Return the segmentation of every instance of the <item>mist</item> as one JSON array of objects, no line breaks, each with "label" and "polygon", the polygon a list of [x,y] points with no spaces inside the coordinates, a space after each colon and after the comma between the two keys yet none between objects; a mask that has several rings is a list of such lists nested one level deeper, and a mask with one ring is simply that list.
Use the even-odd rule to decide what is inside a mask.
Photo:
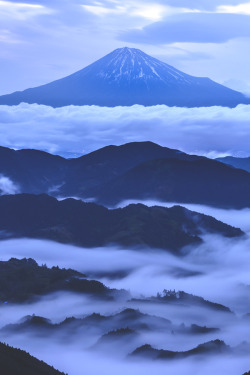
[{"label": "mist", "polygon": [[8,177],[4,176],[0,174],[0,195],[9,194],[17,194],[19,191],[19,187]]},{"label": "mist", "polygon": [[[52,324],[58,324],[68,317],[84,319],[94,313],[103,315],[106,319],[88,323],[87,329],[84,324],[76,329],[64,327],[49,330],[25,326],[22,331],[7,332],[1,331],[2,340],[16,347],[20,347],[57,368],[72,375],[104,373],[102,374],[149,374],[149,372],[180,374],[210,374],[212,370],[217,374],[227,367],[227,374],[242,374],[249,369],[249,345],[237,347],[244,341],[248,342],[250,335],[249,321],[250,305],[249,295],[250,285],[249,267],[250,263],[250,241],[248,220],[249,210],[227,210],[195,205],[184,205],[190,209],[213,216],[218,219],[241,228],[247,234],[240,238],[225,238],[219,235],[202,235],[203,243],[198,245],[184,248],[180,256],[156,249],[135,250],[117,246],[90,249],[61,244],[51,241],[27,239],[7,239],[0,241],[0,260],[7,260],[13,257],[20,259],[26,257],[35,259],[40,265],[45,263],[49,267],[56,266],[74,269],[83,273],[90,279],[98,280],[111,288],[128,290],[131,296],[126,299],[105,300],[71,292],[59,292],[44,296],[33,302],[18,304],[4,304],[0,306],[1,327],[18,322],[25,316],[34,314],[50,319]],[[202,366],[198,357],[163,362],[157,361],[130,359],[128,355],[141,345],[148,344],[157,349],[184,351],[192,349],[203,343],[217,339],[222,340],[233,349],[229,354],[207,355],[202,357]],[[147,323],[140,321],[129,339],[119,337],[103,346],[101,342],[110,331],[131,326],[133,320],[118,320],[119,314],[127,308],[136,310],[143,314],[148,314]],[[173,302],[162,302],[155,297],[164,295],[163,290],[182,291],[228,307],[231,312],[193,300],[178,304],[178,298]],[[197,334],[191,330],[192,324],[218,330]],[[169,207],[175,203],[163,203],[148,201],[143,203],[149,205],[161,204]],[[160,318],[170,319],[170,327],[166,328]],[[131,202],[122,202],[121,207]],[[153,324],[155,318],[158,324]]]},{"label": "mist", "polygon": [[[34,148],[71,157],[81,155],[111,144],[118,145],[128,142],[137,141],[146,141],[150,140],[166,147],[178,149],[184,152],[207,156],[212,158],[226,155],[243,156],[249,156],[249,122],[250,108],[246,105],[240,105],[235,108],[214,107],[206,108],[182,108],[161,106],[146,107],[140,106],[107,108],[94,106],[70,106],[56,109],[46,106],[33,104],[33,105],[23,103],[17,106],[0,106],[0,129],[1,145],[13,148]],[[216,138],[213,134],[216,128]]]}]

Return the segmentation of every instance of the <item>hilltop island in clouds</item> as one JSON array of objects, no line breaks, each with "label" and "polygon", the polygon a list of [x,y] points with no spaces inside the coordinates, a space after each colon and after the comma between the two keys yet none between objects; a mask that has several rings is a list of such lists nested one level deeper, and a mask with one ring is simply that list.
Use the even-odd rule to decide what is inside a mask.
[{"label": "hilltop island in clouds", "polygon": [[240,104],[250,104],[250,99],[241,93],[228,88],[213,81],[208,78],[198,78],[184,73],[167,64],[152,57],[137,49],[124,47],[117,49],[89,66],[69,76],[39,87],[29,89],[0,97],[0,104],[15,105],[25,102],[31,104],[36,103],[56,107],[75,105],[94,105],[111,107],[120,106],[131,106],[137,104],[148,106],[162,105],[185,107],[200,107],[219,106],[234,107]]}]

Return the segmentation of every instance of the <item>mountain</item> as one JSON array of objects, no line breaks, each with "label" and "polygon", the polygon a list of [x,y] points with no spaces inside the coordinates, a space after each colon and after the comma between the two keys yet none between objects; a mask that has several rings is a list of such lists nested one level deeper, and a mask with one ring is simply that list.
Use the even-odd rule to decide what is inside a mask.
[{"label": "mountain", "polygon": [[16,105],[22,102],[43,104],[55,107],[60,107],[70,105],[93,105],[113,107],[118,106],[129,106],[137,104],[148,106],[164,104],[169,106],[192,107],[211,106],[215,105],[233,107],[239,104],[249,104],[250,100],[240,93],[214,82],[208,78],[197,78],[184,73],[167,64],[152,57],[137,49],[124,47],[116,50],[83,69],[69,76],[44,85],[0,97],[0,104]]},{"label": "mountain", "polygon": [[87,193],[91,195],[91,188],[109,181],[141,163],[147,161],[160,158],[172,158],[189,160],[198,159],[199,157],[186,154],[180,151],[160,146],[152,142],[133,142],[119,146],[110,145],[75,159],[67,159],[41,151],[29,149],[19,150],[15,150],[4,147],[0,147],[0,175],[10,178],[18,188],[20,192],[27,193],[39,194],[43,193],[58,194],[65,196],[83,196]]},{"label": "mountain", "polygon": [[228,157],[217,158],[216,160],[228,165],[232,166],[235,168],[241,169],[246,171],[249,172],[250,172],[250,157],[242,158],[240,158],[228,156]]},{"label": "mountain", "polygon": [[231,354],[231,348],[222,341],[217,339],[217,340],[210,341],[203,344],[199,345],[195,348],[190,350],[181,352],[165,350],[155,349],[151,346],[147,344],[140,347],[130,354],[130,356],[148,359],[161,360],[171,360],[182,359],[195,356],[201,356],[215,354],[213,355],[226,354]]},{"label": "mountain", "polygon": [[[36,150],[13,150],[0,146],[0,177],[9,178],[16,187],[16,192],[36,194],[46,193],[58,197],[80,197],[84,199],[94,198],[98,204],[113,206],[126,199],[135,199],[139,200],[150,199],[181,203],[192,203],[203,204],[220,207],[235,208],[250,207],[249,187],[250,183],[250,173],[234,168],[219,161],[193,155],[186,154],[180,151],[163,147],[151,142],[135,142],[117,146],[107,146],[76,159],[65,159],[59,156]],[[2,190],[2,194],[8,192]]]},{"label": "mountain", "polygon": [[48,268],[46,265],[40,266],[32,259],[23,259],[19,260],[12,257],[9,261],[0,261],[0,305],[3,303],[20,303],[31,300],[39,296],[55,292],[62,291],[72,292],[86,294],[100,298],[111,298],[118,294],[123,295],[123,292],[107,288],[100,282],[93,280],[86,279],[86,276],[76,271],[69,269],[61,269],[57,267]]},{"label": "mountain", "polygon": [[65,374],[56,370],[52,367],[48,365],[44,362],[37,359],[26,352],[22,350],[14,348],[5,344],[0,343],[0,370],[1,374],[6,375],[65,375]]},{"label": "mountain", "polygon": [[233,168],[217,161],[205,158],[195,160],[165,159],[158,159],[149,161],[132,168],[127,172],[104,184],[92,189],[92,196],[97,198],[97,202],[106,205],[113,206],[124,200],[156,200],[166,202],[191,203],[202,204],[210,206],[226,208],[239,208],[250,207],[250,198],[249,194],[250,182],[250,173],[242,170]]},{"label": "mountain", "polygon": [[[29,149],[19,150],[15,150],[4,147],[0,147],[0,176],[6,176],[12,181],[17,188],[17,191],[33,193],[37,194],[51,190],[57,185],[63,183],[65,176],[65,172],[67,160],[59,156],[53,155],[42,151]],[[0,187],[0,195],[1,193],[1,185]]]},{"label": "mountain", "polygon": [[16,238],[23,237],[48,239],[63,243],[69,243],[90,248],[114,244],[129,247],[146,247],[166,249],[177,252],[184,246],[194,244],[200,244],[202,233],[217,233],[229,237],[236,237],[244,234],[241,230],[225,224],[211,217],[193,212],[178,206],[170,208],[158,207],[148,207],[141,204],[131,205],[121,209],[111,210],[93,203],[85,203],[79,200],[69,199],[58,202],[55,198],[45,195],[40,196],[25,194],[19,195],[5,195],[0,197],[0,230],[1,238]]},{"label": "mountain", "polygon": [[130,301],[134,303],[142,302],[148,304],[166,304],[170,305],[171,304],[184,306],[185,305],[195,306],[198,307],[202,307],[226,313],[232,313],[230,309],[223,305],[206,300],[204,298],[187,293],[183,291],[167,290],[165,289],[162,294],[158,293],[157,296],[148,297],[143,299],[142,297],[139,299],[134,298]]},{"label": "mountain", "polygon": [[126,308],[120,312],[113,315],[102,315],[95,313],[82,318],[71,317],[66,319],[59,323],[54,323],[49,319],[40,316],[30,315],[24,317],[16,323],[8,324],[0,329],[0,333],[3,338],[11,335],[20,334],[25,334],[30,333],[37,336],[52,336],[67,335],[68,340],[74,339],[75,336],[80,334],[83,338],[89,332],[93,331],[99,336],[101,336],[108,332],[116,332],[128,327],[131,330],[139,332],[161,332],[167,334],[172,331],[176,334],[184,335],[206,335],[212,333],[216,333],[220,330],[216,328],[209,328],[205,326],[200,326],[193,324],[191,326],[187,326],[184,324],[174,324],[167,319],[158,316],[150,315],[141,312],[130,308]]},{"label": "mountain", "polygon": [[[148,332],[153,331],[165,333],[174,332],[175,334],[196,335],[206,335],[212,333],[218,332],[219,328],[212,328],[204,326],[199,326],[195,324],[188,326],[184,324],[174,324],[170,321],[168,319],[143,313],[138,309],[126,308],[120,312],[112,315],[103,315],[95,313],[82,318],[71,317],[66,319],[59,323],[54,323],[49,319],[40,316],[30,315],[24,317],[16,323],[8,324],[0,329],[0,333],[3,338],[10,335],[30,333],[37,336],[49,336],[62,334],[67,335],[67,339],[70,340],[76,335],[86,336],[87,331],[95,331],[95,334],[102,335],[108,332],[116,331],[128,327],[135,331]],[[193,306],[191,302],[189,306]]]}]

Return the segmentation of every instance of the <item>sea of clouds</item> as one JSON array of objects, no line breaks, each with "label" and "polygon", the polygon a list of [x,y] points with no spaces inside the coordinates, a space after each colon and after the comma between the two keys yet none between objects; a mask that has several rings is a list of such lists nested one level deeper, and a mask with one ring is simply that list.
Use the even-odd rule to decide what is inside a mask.
[{"label": "sea of clouds", "polygon": [[[155,306],[150,304],[130,306],[140,308],[142,312],[169,318],[175,323],[193,323],[218,327],[222,330],[213,337],[222,339],[233,347],[250,338],[249,321],[242,317],[250,312],[249,291],[250,238],[249,209],[239,210],[227,210],[188,204],[187,208],[213,216],[222,221],[240,228],[247,233],[244,237],[233,239],[227,239],[217,235],[204,235],[202,244],[187,248],[185,255],[181,258],[156,249],[149,251],[136,251],[118,247],[88,249],[41,240],[25,239],[4,240],[0,242],[0,260],[7,260],[12,257],[32,257],[40,264],[51,266],[70,267],[87,274],[89,278],[98,279],[111,288],[126,288],[134,297],[155,295],[165,289],[182,290],[228,306],[236,313],[227,317],[209,310],[186,307]],[[54,108],[37,105],[22,104],[14,107],[0,106],[0,133],[1,145],[13,148],[35,148],[67,156],[77,156],[111,144],[117,145],[134,141],[151,141],[190,153],[205,155],[212,157],[227,155],[249,156],[250,106],[241,105],[233,109],[220,107],[200,108],[170,108],[165,106],[145,107],[141,106],[106,108],[93,106]],[[202,360],[186,360],[168,363],[133,362],[119,358],[119,353],[115,351],[109,356],[88,351],[86,337],[81,336],[73,343],[68,345],[55,339],[31,337],[27,334],[5,338],[9,344],[22,348],[71,375],[122,374],[142,375],[152,373],[178,375],[182,373],[187,375],[196,374],[205,375],[225,372],[229,375],[240,374],[250,369],[248,354],[240,357],[220,355]],[[124,301],[98,301],[72,293],[63,292],[43,297],[34,303],[19,305],[2,304],[0,312],[0,329],[4,324],[13,323],[27,314],[41,315],[58,322],[69,316],[84,316],[94,312],[108,315],[120,311],[127,306]],[[157,348],[188,350],[205,340],[195,336],[182,339],[173,336],[170,341],[160,335],[149,337]],[[18,192],[18,188],[8,177],[0,175],[0,194],[12,194]],[[175,203],[147,201],[143,204],[171,206]],[[123,206],[132,202],[126,201],[118,205]]]},{"label": "sea of clouds", "polygon": [[249,156],[250,113],[250,106],[240,105],[233,109],[221,107],[197,108],[187,108],[167,107],[163,105],[151,107],[145,107],[137,105],[130,107],[118,107],[112,108],[92,106],[72,106],[57,108],[35,104],[31,105],[23,103],[17,106],[0,106],[0,132],[1,146],[16,148],[31,148],[40,149],[65,156],[77,156],[111,144],[118,145],[128,142],[149,140],[164,146],[181,150],[190,153],[214,157],[227,155],[242,156]]}]

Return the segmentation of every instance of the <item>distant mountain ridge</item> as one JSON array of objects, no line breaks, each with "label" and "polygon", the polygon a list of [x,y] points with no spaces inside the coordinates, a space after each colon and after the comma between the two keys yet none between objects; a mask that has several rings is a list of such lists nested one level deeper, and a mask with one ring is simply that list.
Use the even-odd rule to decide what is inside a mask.
[{"label": "distant mountain ridge", "polygon": [[117,146],[108,146],[75,159],[67,159],[36,150],[21,150],[17,151],[6,148],[0,146],[0,175],[10,179],[16,187],[17,192],[24,193],[39,194],[43,193],[59,197],[79,197],[85,200],[93,200],[102,205],[113,207],[125,200],[153,200],[165,202],[205,204],[210,206],[230,208],[239,208],[250,207],[250,198],[249,194],[250,182],[250,173],[241,169],[237,169],[218,161],[194,155],[189,155],[179,151],[160,146],[151,142],[136,142]]},{"label": "distant mountain ridge", "polygon": [[167,350],[156,349],[151,346],[146,344],[138,348],[129,355],[133,357],[138,357],[157,360],[173,360],[186,358],[194,356],[203,356],[206,354],[215,354],[220,355],[224,353],[231,354],[232,349],[222,341],[217,339],[217,340],[210,341],[203,344],[201,344],[194,348],[186,351],[179,352],[175,351]]},{"label": "distant mountain ridge", "polygon": [[20,192],[38,194],[44,193],[57,194],[64,196],[83,196],[94,187],[107,182],[143,162],[159,158],[171,158],[193,160],[201,157],[188,155],[180,151],[160,146],[152,142],[133,142],[118,146],[107,146],[75,159],[67,159],[41,151],[29,149],[15,150],[4,147],[0,147],[0,174],[9,177],[12,181],[19,186]]},{"label": "distant mountain ridge", "polygon": [[250,100],[240,93],[217,83],[207,78],[199,78],[186,74],[163,62],[152,57],[137,49],[125,47],[117,49],[85,68],[71,75],[44,85],[0,97],[0,105],[16,105],[22,102],[43,104],[54,107],[59,107],[71,105],[94,105],[111,107],[120,106],[131,106],[137,104],[148,106],[161,105],[186,107],[221,106],[234,107],[240,104],[250,104]]},{"label": "distant mountain ridge", "polygon": [[228,156],[226,157],[217,158],[216,160],[228,165],[232,166],[232,167],[244,170],[248,172],[250,172],[250,157],[241,158],[239,157]]}]

